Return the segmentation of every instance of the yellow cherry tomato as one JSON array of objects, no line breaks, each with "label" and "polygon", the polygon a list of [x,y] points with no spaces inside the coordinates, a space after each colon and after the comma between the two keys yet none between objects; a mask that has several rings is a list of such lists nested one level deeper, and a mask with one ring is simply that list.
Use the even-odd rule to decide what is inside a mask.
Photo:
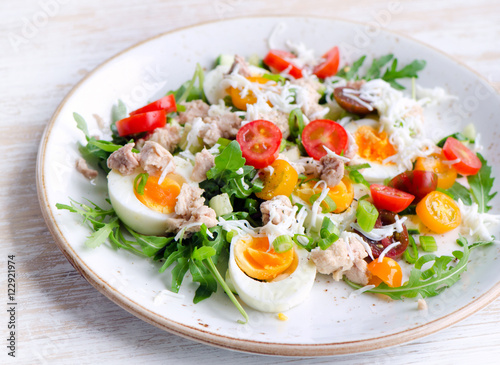
[{"label": "yellow cherry tomato", "polygon": [[249,276],[258,280],[272,280],[285,271],[291,266],[294,261],[295,252],[294,248],[282,253],[276,253],[271,245],[271,248],[267,237],[258,237],[246,236],[235,242],[235,246],[234,250],[235,256],[235,260],[239,268]]},{"label": "yellow cherry tomato", "polygon": [[[328,195],[336,204],[336,208],[332,213],[340,213],[346,210],[351,204],[353,200],[354,196],[354,190],[351,182],[348,177],[344,177],[338,185],[328,188],[330,189]],[[309,199],[314,195],[322,192],[322,186],[313,188],[317,181],[312,180],[304,183],[296,188],[295,193],[298,197],[305,201],[309,203]]]},{"label": "yellow cherry tomato", "polygon": [[443,163],[443,161],[447,161],[445,157],[440,155],[435,154],[427,157],[421,157],[417,158],[415,166],[415,170],[431,171],[436,173],[438,177],[438,182],[437,187],[443,189],[448,189],[452,187],[457,177],[457,172],[454,168],[447,164]]},{"label": "yellow cherry tomato", "polygon": [[[241,110],[247,110],[247,104],[254,104],[257,102],[257,98],[250,89],[245,97],[241,97],[240,92],[241,94],[241,89],[231,87],[226,90],[231,97],[233,105],[237,108]],[[251,76],[246,78],[252,83],[265,84],[271,82],[274,82],[261,76]],[[268,104],[273,105],[268,102]]]},{"label": "yellow cherry tomato", "polygon": [[378,258],[374,260],[367,265],[367,269],[369,270],[372,275],[372,279],[370,280],[370,284],[378,286],[382,281],[391,287],[400,287],[402,283],[402,271],[400,265],[393,259],[386,257],[384,257],[380,263]]},{"label": "yellow cherry tomato", "polygon": [[[298,175],[296,170],[285,160],[277,159],[270,165],[272,169],[267,169],[260,177],[264,184],[264,187],[262,191],[255,194],[261,199],[269,200],[276,196],[281,195],[290,196],[294,190],[298,180]],[[271,170],[272,174],[268,171]]]},{"label": "yellow cherry tomato", "polygon": [[454,200],[445,194],[438,191],[433,191],[425,196],[417,205],[416,212],[423,224],[432,231],[439,234],[447,232],[459,226],[461,222],[461,215],[459,207]]}]

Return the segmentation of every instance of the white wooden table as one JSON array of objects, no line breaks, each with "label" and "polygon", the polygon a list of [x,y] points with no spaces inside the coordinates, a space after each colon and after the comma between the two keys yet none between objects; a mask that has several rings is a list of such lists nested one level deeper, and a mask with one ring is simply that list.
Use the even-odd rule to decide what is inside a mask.
[{"label": "white wooden table", "polygon": [[[259,363],[279,364],[287,362],[319,364],[328,363],[402,363],[413,364],[430,363],[451,364],[479,362],[484,363],[497,363],[500,356],[500,299],[464,321],[430,336],[399,347],[363,354],[331,358],[303,359],[272,358],[233,352],[200,344],[169,334],[139,320],[114,304],[91,287],[71,266],[56,247],[40,213],[35,186],[35,160],[40,137],[53,112],[67,92],[94,67],[121,50],[151,36],[180,27],[206,21],[247,15],[282,14],[318,15],[378,23],[427,43],[462,61],[488,79],[496,86],[500,86],[500,4],[499,0],[404,1],[399,4],[401,12],[388,18],[383,16],[390,5],[390,1],[378,0],[347,1],[343,0],[305,1],[301,0],[259,1],[227,0],[208,1],[110,0],[19,0],[13,1],[1,0],[0,5],[0,253],[1,301],[6,304],[0,307],[0,363],[31,364],[105,364],[158,363],[178,364]],[[15,359],[7,356],[7,255],[15,255],[17,278],[17,346]]]}]

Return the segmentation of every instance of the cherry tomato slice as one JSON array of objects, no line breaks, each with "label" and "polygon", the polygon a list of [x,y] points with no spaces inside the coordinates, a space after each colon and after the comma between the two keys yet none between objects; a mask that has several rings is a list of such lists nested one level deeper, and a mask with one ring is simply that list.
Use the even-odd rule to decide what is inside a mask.
[{"label": "cherry tomato slice", "polygon": [[411,203],[414,200],[415,196],[394,188],[378,184],[371,184],[370,187],[371,194],[375,205],[378,209],[383,209],[388,210],[395,213],[399,213],[408,207]]},{"label": "cherry tomato slice", "polygon": [[157,128],[160,128],[166,125],[166,110],[158,110],[140,114],[137,114],[123,119],[116,122],[116,126],[119,136],[125,136],[135,134],[143,132],[149,132]]},{"label": "cherry tomato slice", "polygon": [[[347,111],[359,115],[364,115],[368,114],[374,110],[367,107],[367,106],[360,103],[352,98],[345,95],[344,89],[354,89],[351,87],[338,87],[334,89],[334,97],[336,101],[339,105],[341,107]],[[367,104],[371,104],[367,101],[366,102]],[[364,101],[366,100],[360,99]]]},{"label": "cherry tomato slice", "polygon": [[[395,232],[392,236],[386,237],[379,241],[372,240],[364,236],[365,241],[371,246],[372,254],[375,259],[379,257],[386,247],[395,242],[399,242],[401,243],[388,251],[385,256],[395,259],[399,259],[408,246],[409,242],[408,233],[406,225],[402,222],[403,231],[399,233]],[[390,211],[379,209],[379,215],[374,228],[380,228],[384,226],[392,224],[396,222],[396,214]],[[363,235],[360,231],[356,233]]]},{"label": "cherry tomato slice", "polygon": [[[377,277],[385,283],[390,287],[400,287],[402,283],[402,270],[399,264],[394,260],[388,257],[384,257],[380,262],[377,258],[367,265],[367,268],[373,276]],[[374,281],[375,284],[378,281]]]},{"label": "cherry tomato slice", "polygon": [[166,96],[147,105],[130,113],[130,117],[137,114],[140,114],[152,111],[163,110],[167,113],[176,112],[177,108],[175,98],[173,94]]},{"label": "cherry tomato slice", "polygon": [[297,79],[302,77],[302,70],[288,61],[286,59],[296,58],[296,56],[288,52],[280,50],[270,50],[268,54],[264,57],[263,62],[268,66],[272,68],[278,72],[282,72],[288,69],[288,74]]},{"label": "cherry tomato slice", "polygon": [[279,154],[279,149],[282,139],[282,134],[279,128],[272,122],[264,120],[255,120],[241,127],[237,134],[236,139],[241,148],[243,156],[246,160],[246,164],[254,167],[258,169],[263,168],[273,163],[277,158]]},{"label": "cherry tomato slice", "polygon": [[436,191],[430,193],[416,205],[416,212],[423,224],[432,231],[439,234],[447,232],[459,226],[461,222],[461,215],[459,207],[454,200],[445,194],[437,191]]},{"label": "cherry tomato slice", "polygon": [[482,164],[478,157],[469,149],[456,139],[450,136],[446,141],[443,147],[443,153],[447,159],[451,161],[459,159],[461,161],[451,165],[459,173],[464,176],[471,175],[475,175],[481,168]]},{"label": "cherry tomato slice", "polygon": [[326,155],[327,151],[322,147],[325,146],[334,152],[339,155],[347,151],[348,143],[348,137],[344,128],[339,124],[333,121],[324,119],[319,119],[311,122],[303,128],[302,137],[302,142],[309,156],[310,156],[317,160]]},{"label": "cherry tomato slice", "polygon": [[398,175],[391,180],[388,184],[388,186],[411,194],[415,196],[419,200],[426,196],[429,193],[436,190],[438,181],[438,177],[434,172],[428,171],[423,171],[418,170],[414,171],[410,171],[404,172]]},{"label": "cherry tomato slice", "polygon": [[319,78],[323,79],[327,77],[332,76],[336,74],[338,69],[340,57],[339,50],[337,46],[333,47],[333,48],[323,55],[323,59],[325,59],[325,61],[318,65],[314,68],[313,73]]},{"label": "cherry tomato slice", "polygon": [[445,190],[451,188],[455,182],[457,175],[456,170],[452,167],[443,162],[448,160],[441,154],[435,154],[425,157],[418,157],[415,164],[415,170],[420,170],[431,171],[437,174],[438,181],[437,183],[437,187]]}]

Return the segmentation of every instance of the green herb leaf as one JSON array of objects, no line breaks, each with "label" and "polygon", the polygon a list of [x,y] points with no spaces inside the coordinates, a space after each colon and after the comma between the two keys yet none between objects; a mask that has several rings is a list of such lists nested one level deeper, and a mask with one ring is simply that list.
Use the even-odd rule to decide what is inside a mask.
[{"label": "green herb leaf", "polygon": [[350,66],[347,66],[337,72],[336,76],[338,76],[344,78],[348,80],[358,79],[359,77],[358,72],[360,68],[363,64],[366,58],[366,55],[363,55]]},{"label": "green herb leaf", "polygon": [[81,130],[84,134],[87,140],[90,138],[87,125],[85,119],[79,114],[75,112],[74,111],[73,116],[77,124],[77,128]]},{"label": "green herb leaf", "polygon": [[236,140],[231,141],[217,157],[215,157],[215,166],[210,169],[207,173],[207,178],[212,179],[218,175],[222,174],[226,170],[234,172],[243,167],[246,161],[242,156],[241,148]]},{"label": "green herb leaf", "polygon": [[372,63],[366,74],[363,78],[367,80],[370,80],[380,78],[381,72],[381,68],[385,66],[387,63],[393,59],[393,54],[389,54],[376,59],[373,59]]},{"label": "green herb leaf", "polygon": [[454,200],[458,201],[458,199],[461,199],[464,204],[470,206],[472,203],[472,196],[470,190],[465,187],[456,181],[453,186],[445,191],[445,193],[449,193]]},{"label": "green herb leaf", "polygon": [[449,137],[452,137],[458,140],[459,141],[468,142],[472,142],[473,144],[473,141],[471,141],[465,136],[462,133],[458,132],[447,136],[441,139],[436,145],[441,148],[443,147],[446,141]]},{"label": "green herb leaf", "polygon": [[398,60],[394,59],[390,68],[387,69],[382,77],[382,79],[390,83],[393,88],[401,90],[405,88],[394,80],[404,78],[418,78],[418,72],[422,70],[426,65],[426,61],[422,60],[415,60],[398,71],[397,68]]},{"label": "green herb leaf", "polygon": [[469,183],[474,201],[478,204],[478,213],[485,213],[489,211],[492,207],[487,204],[495,197],[496,193],[491,194],[492,186],[493,188],[494,179],[491,175],[491,166],[487,165],[487,162],[482,155],[478,153],[477,155],[481,162],[482,166],[478,173],[475,175],[468,176],[467,179]]}]

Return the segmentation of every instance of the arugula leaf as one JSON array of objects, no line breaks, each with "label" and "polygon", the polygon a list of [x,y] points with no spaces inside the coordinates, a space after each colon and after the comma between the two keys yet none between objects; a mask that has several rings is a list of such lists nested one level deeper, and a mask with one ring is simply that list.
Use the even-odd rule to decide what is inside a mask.
[{"label": "arugula leaf", "polygon": [[[398,300],[405,298],[413,298],[420,296],[423,298],[435,296],[454,284],[459,280],[461,274],[466,271],[471,249],[491,243],[492,242],[485,242],[478,245],[474,245],[468,246],[467,241],[461,235],[457,242],[459,245],[463,245],[463,251],[454,251],[451,256],[437,256],[430,254],[419,257],[410,273],[408,281],[402,286],[393,288],[384,283],[375,288],[368,290],[367,292],[386,295],[393,299]],[[345,278],[343,279],[347,284],[356,289],[362,288],[362,285],[354,283]],[[422,270],[423,265],[429,262],[433,262],[432,266],[426,270]],[[454,261],[458,261],[455,266],[450,265]]]},{"label": "arugula leaf", "polygon": [[344,78],[348,80],[358,79],[359,77],[357,74],[360,68],[364,62],[366,58],[366,55],[363,55],[350,66],[347,66],[337,72],[336,76],[338,76]]},{"label": "arugula leaf", "polygon": [[393,59],[393,54],[388,54],[377,59],[373,59],[372,63],[366,74],[363,78],[367,80],[370,80],[379,78],[381,73],[381,68],[385,66],[389,61]]},{"label": "arugula leaf", "polygon": [[217,157],[215,157],[215,166],[210,169],[207,173],[207,178],[212,179],[221,174],[226,170],[234,172],[243,167],[246,161],[242,156],[241,148],[236,140],[231,141]]},{"label": "arugula leaf", "polygon": [[177,259],[177,263],[176,266],[172,269],[171,276],[172,274],[172,279],[171,290],[177,294],[179,290],[185,276],[185,275],[189,268],[189,259],[185,257],[180,257]]},{"label": "arugula leaf", "polygon": [[390,67],[387,69],[382,77],[383,80],[389,82],[393,88],[401,90],[405,88],[394,80],[404,78],[418,78],[418,72],[425,68],[426,61],[422,60],[415,60],[398,71],[397,68],[398,60],[394,59]]},{"label": "arugula leaf", "polygon": [[481,162],[482,166],[478,173],[467,177],[470,187],[474,201],[478,204],[478,213],[485,213],[489,211],[492,207],[487,204],[495,197],[497,193],[490,194],[492,187],[493,187],[494,179],[491,175],[491,166],[487,165],[487,162],[482,155],[478,153],[477,155]]},{"label": "arugula leaf", "polygon": [[81,130],[84,134],[87,140],[89,140],[90,136],[89,134],[87,125],[85,119],[79,114],[75,112],[74,111],[73,116],[77,124],[77,128]]},{"label": "arugula leaf", "polygon": [[211,296],[211,294],[217,292],[217,281],[215,278],[201,261],[203,261],[199,259],[194,257],[196,250],[193,252],[193,260],[189,260],[189,269],[192,276],[193,282],[198,282],[199,286],[196,291],[193,301],[195,304]]},{"label": "arugula leaf", "polygon": [[445,193],[447,193],[451,194],[453,199],[457,201],[461,199],[464,204],[470,206],[472,203],[472,196],[470,190],[465,187],[456,181],[453,186],[445,191]]}]

